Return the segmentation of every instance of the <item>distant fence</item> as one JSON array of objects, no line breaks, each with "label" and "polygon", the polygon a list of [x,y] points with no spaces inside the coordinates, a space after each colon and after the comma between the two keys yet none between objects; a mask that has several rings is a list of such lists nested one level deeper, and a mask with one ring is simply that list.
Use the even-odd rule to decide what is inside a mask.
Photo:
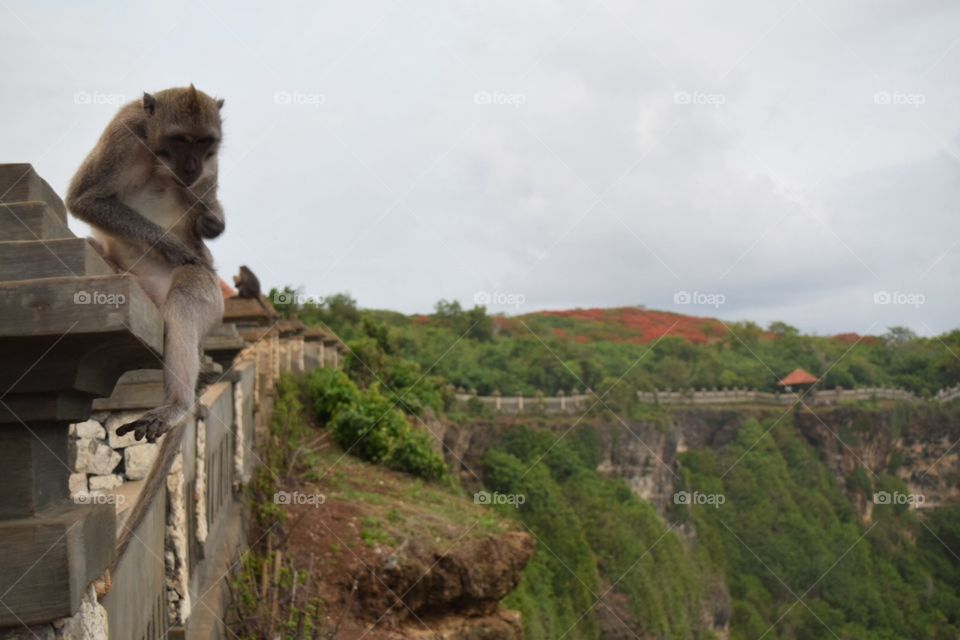
[{"label": "distant fence", "polygon": [[789,405],[801,400],[806,404],[827,405],[843,402],[863,400],[883,400],[916,401],[920,398],[911,392],[900,388],[868,387],[845,389],[839,388],[822,390],[803,396],[790,392],[777,393],[745,388],[735,388],[688,390],[682,391],[662,390],[647,392],[637,392],[639,402],[654,404],[739,404]]},{"label": "distant fence", "polygon": [[[646,404],[695,405],[739,404],[755,404],[775,406],[788,406],[800,401],[810,405],[822,406],[854,401],[883,400],[912,402],[919,401],[920,397],[906,389],[886,387],[865,387],[847,389],[839,388],[820,390],[803,395],[791,392],[773,392],[744,388],[730,388],[642,391],[637,392],[637,401]],[[459,391],[454,395],[459,406],[466,407],[473,403],[491,412],[507,414],[537,413],[556,414],[571,414],[584,412],[594,405],[604,406],[599,400],[600,394],[589,393],[551,396],[496,395],[485,396]],[[944,403],[960,398],[960,384],[940,391],[932,397],[933,401]]]},{"label": "distant fence", "polygon": [[582,412],[589,409],[591,405],[597,402],[597,398],[592,394],[579,394],[551,396],[480,396],[472,394],[458,392],[455,397],[459,405],[468,406],[472,401],[490,411],[508,414],[531,413],[542,413],[557,414]]}]

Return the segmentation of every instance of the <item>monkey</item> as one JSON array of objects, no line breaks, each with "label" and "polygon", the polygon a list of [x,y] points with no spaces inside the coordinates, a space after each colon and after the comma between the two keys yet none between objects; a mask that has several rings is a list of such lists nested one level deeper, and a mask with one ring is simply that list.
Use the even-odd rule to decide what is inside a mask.
[{"label": "monkey", "polygon": [[218,155],[222,134],[221,110],[225,101],[213,98],[191,86],[184,88],[172,88],[149,94],[120,108],[78,170],[68,188],[66,203],[72,214],[92,227],[94,238],[106,259],[134,277],[162,313],[164,324],[164,403],[116,430],[119,436],[133,431],[136,439],[152,442],[188,417],[193,402],[200,366],[200,341],[223,317],[223,299],[206,240],[218,237],[225,229],[224,212],[218,200]]},{"label": "monkey", "polygon": [[234,283],[238,291],[238,297],[243,298],[250,298],[259,300],[261,293],[261,286],[257,277],[246,265],[240,267],[239,274],[233,277]]}]

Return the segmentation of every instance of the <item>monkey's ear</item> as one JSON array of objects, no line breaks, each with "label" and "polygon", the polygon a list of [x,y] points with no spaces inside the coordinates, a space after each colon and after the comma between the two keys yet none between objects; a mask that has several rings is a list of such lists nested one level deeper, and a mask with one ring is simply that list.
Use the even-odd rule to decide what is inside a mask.
[{"label": "monkey's ear", "polygon": [[144,110],[148,116],[154,115],[156,107],[156,101],[155,97],[148,93],[144,92],[142,100]]},{"label": "monkey's ear", "polygon": [[226,101],[222,98],[216,100],[216,103],[219,111],[223,106],[225,102]]}]

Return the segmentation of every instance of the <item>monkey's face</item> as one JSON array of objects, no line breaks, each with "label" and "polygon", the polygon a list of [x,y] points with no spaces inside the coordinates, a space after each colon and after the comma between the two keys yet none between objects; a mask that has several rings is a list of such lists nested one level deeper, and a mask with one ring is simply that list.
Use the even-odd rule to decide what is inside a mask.
[{"label": "monkey's face", "polygon": [[164,169],[170,173],[182,186],[191,187],[203,176],[217,175],[217,154],[221,136],[221,122],[220,111],[224,100],[216,100],[190,86],[186,88],[176,88],[163,90],[154,95],[144,93],[142,105],[146,118],[146,143]]},{"label": "monkey's face", "polygon": [[178,132],[171,135],[164,136],[161,140],[159,148],[155,152],[160,161],[168,168],[183,186],[190,187],[204,174],[216,171],[217,150],[219,141],[213,132],[188,133]]}]

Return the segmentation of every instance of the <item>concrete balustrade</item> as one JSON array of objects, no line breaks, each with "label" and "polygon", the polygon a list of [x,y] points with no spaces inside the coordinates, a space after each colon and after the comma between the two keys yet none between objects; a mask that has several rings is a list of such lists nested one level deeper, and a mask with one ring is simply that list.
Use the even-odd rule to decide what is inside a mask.
[{"label": "concrete balustrade", "polygon": [[320,366],[338,366],[345,347],[337,338],[294,321],[281,321],[266,300],[226,299],[224,323],[205,339],[204,351],[224,372],[203,390],[189,419],[154,443],[136,442],[130,433],[118,438],[115,429],[162,402],[163,323],[159,313],[131,276],[115,274],[88,241],[74,237],[67,227],[63,203],[29,165],[0,165],[0,354],[0,463],[7,479],[0,489],[0,637],[70,638],[76,640],[187,638],[204,639],[229,637],[223,626],[228,595],[223,572],[246,545],[242,488],[258,466],[257,446],[267,432],[276,382],[282,373],[302,373]]}]

